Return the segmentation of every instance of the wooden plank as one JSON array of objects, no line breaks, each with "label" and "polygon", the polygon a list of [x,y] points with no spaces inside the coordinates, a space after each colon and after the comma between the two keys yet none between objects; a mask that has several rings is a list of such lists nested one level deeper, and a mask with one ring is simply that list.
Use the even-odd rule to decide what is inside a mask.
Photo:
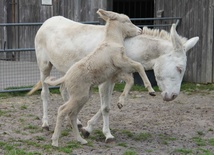
[{"label": "wooden plank", "polygon": [[[214,29],[213,31],[214,28],[214,1],[210,0],[210,10],[211,8],[210,13],[210,20],[211,20],[213,24],[210,23],[210,27],[212,28],[213,32],[213,34],[210,39],[210,41],[212,44],[210,45],[212,45],[211,49],[212,47],[211,51],[214,51],[214,42],[213,44],[214,38]],[[212,83],[214,83],[214,53],[212,53]]]},{"label": "wooden plank", "polygon": [[[189,35],[185,37],[189,38],[191,37],[194,31],[194,19],[196,15],[194,10],[197,10],[194,8],[197,8],[197,3],[199,3],[193,0],[189,0],[189,25],[188,27]],[[191,81],[196,82],[197,80],[197,69],[196,67],[198,62],[196,61],[197,57],[197,52],[195,52],[189,51],[191,56],[192,62],[190,77],[191,77]]]},{"label": "wooden plank", "polygon": [[[6,5],[6,1],[0,1],[0,15],[1,13],[0,19],[0,23],[6,23],[7,21],[7,16]],[[6,43],[7,39],[6,27],[0,27],[0,48],[3,49],[4,47],[5,41]],[[6,57],[6,53],[0,53],[0,59],[5,59]]]},{"label": "wooden plank", "polygon": [[214,82],[214,66],[213,68],[214,60],[213,45],[214,29],[213,31],[214,25],[214,16],[213,18],[214,14],[214,2],[213,0],[209,0],[207,11],[208,11],[208,16],[207,27],[208,25],[207,32],[207,39],[208,37],[207,44],[207,55],[208,55],[206,64],[207,68],[206,75],[207,79],[206,83],[207,82],[209,83]]},{"label": "wooden plank", "polygon": [[[194,36],[199,36],[199,41],[194,48],[190,52],[194,53],[196,56],[197,54],[197,56],[194,61],[196,61],[197,65],[196,63],[195,70],[194,70],[196,73],[196,80],[195,82],[201,82],[202,77],[201,76],[201,62],[202,64],[201,59],[203,51],[202,46],[202,35],[203,31],[202,28],[204,23],[202,22],[203,20],[203,16],[201,16],[201,11],[197,11],[200,10],[201,10],[202,4],[203,2],[202,1],[198,1],[197,4],[197,8],[196,6],[194,10],[195,12],[195,19],[193,24],[191,25],[195,27],[194,31],[192,35],[192,37],[194,33]],[[191,81],[193,82],[195,81]]]},{"label": "wooden plank", "polygon": [[[187,37],[189,36],[189,32],[188,30],[190,23],[189,25],[190,18],[189,5],[188,0],[182,0],[182,9],[180,11],[182,12],[180,12],[182,19],[181,26],[182,24],[183,30],[182,28],[183,32],[180,34],[183,34],[181,35]],[[192,66],[194,61],[193,61],[192,57],[192,53],[188,52],[187,55],[187,61],[188,59],[187,63],[186,72],[184,77],[184,81],[189,81],[193,79],[191,79],[192,71]]]},{"label": "wooden plank", "polygon": [[207,48],[208,44],[207,46],[208,37],[207,39],[208,25],[208,13],[207,8],[208,10],[208,5],[209,1],[207,0],[203,0],[202,4],[202,8],[201,13],[203,17],[201,18],[203,18],[202,23],[203,23],[202,32],[203,36],[202,37],[202,54],[203,52],[201,59],[201,81],[202,83],[206,83],[207,79],[207,77],[206,73],[208,70],[206,69],[208,69],[206,64],[208,57]]}]

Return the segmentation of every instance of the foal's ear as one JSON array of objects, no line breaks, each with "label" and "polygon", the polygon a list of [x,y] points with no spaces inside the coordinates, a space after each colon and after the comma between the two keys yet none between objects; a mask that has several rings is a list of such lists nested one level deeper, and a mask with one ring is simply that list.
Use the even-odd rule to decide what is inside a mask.
[{"label": "foal's ear", "polygon": [[195,46],[195,44],[199,41],[199,37],[194,37],[188,40],[187,41],[184,45],[186,53],[189,49],[190,49]]},{"label": "foal's ear", "polygon": [[100,17],[106,21],[109,19],[113,19],[112,20],[116,19],[117,15],[116,13],[110,11],[106,11],[102,9],[99,9],[97,12],[97,13]]}]

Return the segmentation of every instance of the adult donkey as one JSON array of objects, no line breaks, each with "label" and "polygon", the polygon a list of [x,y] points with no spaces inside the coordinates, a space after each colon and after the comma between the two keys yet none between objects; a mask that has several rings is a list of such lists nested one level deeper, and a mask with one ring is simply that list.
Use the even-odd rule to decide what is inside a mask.
[{"label": "adult donkey", "polygon": [[[92,51],[100,44],[104,37],[104,26],[98,25],[88,25],[75,22],[60,16],[56,16],[45,21],[36,34],[35,45],[37,60],[40,71],[40,80],[29,93],[30,95],[42,86],[41,97],[43,101],[43,128],[48,128],[48,104],[49,92],[48,85],[44,83],[45,78],[50,75],[51,69],[53,65],[60,73],[64,73],[75,63],[87,55]],[[178,35],[175,29],[175,24],[171,29],[171,34],[165,31],[153,30],[145,28],[143,30],[142,35],[126,39],[124,45],[127,56],[134,60],[139,62],[144,66],[146,70],[154,69],[155,76],[159,87],[162,92],[163,100],[169,101],[175,99],[178,94],[179,95],[181,82],[186,68],[186,52],[193,47],[198,42],[199,38],[195,37],[188,40]],[[115,80],[110,79],[99,86],[99,91],[101,99],[101,107],[97,114],[88,122],[88,126],[84,129],[89,133],[92,131],[93,127],[101,116],[103,116],[103,132],[107,140],[114,138],[111,133],[109,127],[109,112],[111,95]],[[66,99],[66,91],[63,85],[60,85],[60,91],[65,101]],[[126,82],[129,82],[130,78],[126,79]],[[126,87],[130,88],[130,84]]]}]

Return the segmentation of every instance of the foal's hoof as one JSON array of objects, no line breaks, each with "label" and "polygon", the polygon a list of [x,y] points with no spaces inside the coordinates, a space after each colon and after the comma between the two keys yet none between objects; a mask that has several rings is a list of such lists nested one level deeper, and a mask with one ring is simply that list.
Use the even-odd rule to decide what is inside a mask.
[{"label": "foal's hoof", "polygon": [[52,143],[53,148],[54,147],[58,147],[58,141],[53,140]]},{"label": "foal's hoof", "polygon": [[115,141],[115,138],[111,137],[113,138],[109,138],[104,141],[107,143],[111,143]]},{"label": "foal's hoof", "polygon": [[41,128],[48,131],[49,131],[49,126],[45,126],[43,127]]},{"label": "foal's hoof", "polygon": [[124,105],[118,102],[117,105],[120,110],[123,106]]},{"label": "foal's hoof", "polygon": [[149,92],[149,95],[154,96],[156,96],[155,92]]},{"label": "foal's hoof", "polygon": [[79,128],[79,129],[82,134],[84,138],[88,138],[90,135],[90,133],[83,128]]},{"label": "foal's hoof", "polygon": [[80,129],[84,126],[81,124],[79,124],[77,125],[79,130],[82,130]]}]

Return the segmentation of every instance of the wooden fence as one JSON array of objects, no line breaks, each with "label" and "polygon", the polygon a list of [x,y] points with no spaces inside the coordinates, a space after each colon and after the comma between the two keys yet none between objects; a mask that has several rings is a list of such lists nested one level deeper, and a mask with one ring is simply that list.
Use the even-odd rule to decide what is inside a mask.
[{"label": "wooden fence", "polygon": [[173,16],[178,17],[182,17],[182,20],[178,28],[178,33],[183,36],[190,38],[195,36],[199,36],[201,38],[197,44],[191,51],[187,53],[188,57],[187,69],[184,79],[187,81],[205,83],[214,83],[214,48],[213,44],[214,30],[214,0],[155,0],[155,12],[156,16],[162,17]]}]

